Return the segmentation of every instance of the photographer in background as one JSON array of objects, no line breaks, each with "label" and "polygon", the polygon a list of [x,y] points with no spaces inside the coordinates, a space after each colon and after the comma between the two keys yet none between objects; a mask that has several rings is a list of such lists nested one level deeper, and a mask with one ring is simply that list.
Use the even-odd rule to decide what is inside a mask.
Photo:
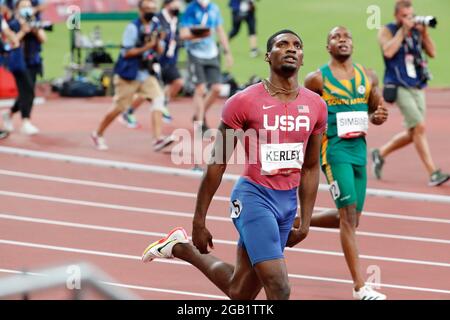
[{"label": "photographer in background", "polygon": [[255,0],[229,0],[229,6],[232,12],[232,29],[229,34],[229,39],[232,40],[239,33],[242,22],[245,21],[248,26],[248,30],[250,46],[250,57],[255,58],[259,55],[259,51],[257,42],[256,27],[256,18],[255,14],[256,10]]},{"label": "photographer in background", "polygon": [[41,45],[47,40],[45,32],[42,28],[32,26],[35,19],[32,4],[30,0],[18,0],[16,4],[13,17],[8,23],[11,30],[15,32],[17,38],[20,43],[19,47],[9,51],[8,56],[8,68],[14,76],[18,90],[19,95],[14,105],[10,110],[3,113],[4,128],[11,133],[14,129],[12,117],[16,112],[21,111],[22,121],[21,133],[28,135],[36,135],[40,130],[32,124],[30,120],[35,94],[35,87],[37,76],[42,74],[42,68]]},{"label": "photographer in background", "polygon": [[[4,22],[3,16],[0,9],[0,67],[2,67],[4,62],[4,55],[6,52],[6,46],[8,45],[14,48],[19,46],[17,45],[19,45],[18,41],[15,36],[15,35],[10,29],[5,20]],[[9,134],[8,130],[4,130],[0,129],[0,140],[6,138]],[[11,44],[7,44],[7,43],[3,41],[3,37],[4,38]]]},{"label": "photographer in background", "polygon": [[138,2],[139,14],[139,18],[132,22],[127,26],[122,39],[122,49],[114,70],[115,74],[114,78],[115,94],[113,100],[113,107],[103,119],[98,128],[91,136],[97,149],[100,150],[107,150],[108,148],[103,137],[105,131],[114,120],[118,116],[128,108],[132,102],[134,97],[138,96],[152,102],[151,119],[151,125],[153,136],[153,151],[159,151],[174,142],[174,137],[170,135],[166,137],[162,135],[162,129],[164,105],[164,94],[156,76],[156,72],[154,68],[158,56],[164,52],[164,45],[162,40],[165,36],[160,22],[156,16],[157,10],[157,4],[155,0],[141,0]]},{"label": "photographer in background", "polygon": [[[205,118],[206,113],[212,106],[219,96],[221,88],[221,71],[220,54],[215,37],[217,33],[224,55],[227,69],[231,69],[233,62],[233,57],[229,45],[228,37],[224,29],[222,16],[218,5],[210,0],[195,0],[188,5],[181,19],[181,24],[180,35],[181,39],[186,40],[185,45],[188,56],[188,65],[191,81],[195,86],[194,97],[194,103],[196,110],[193,120],[197,131],[204,133],[208,130]],[[207,84],[210,89],[207,96]]]},{"label": "photographer in background", "polygon": [[[172,119],[168,107],[169,101],[177,97],[177,96],[183,88],[184,82],[177,65],[178,64],[179,50],[181,46],[179,32],[179,19],[182,2],[179,0],[164,0],[162,9],[157,16],[160,22],[166,36],[163,40],[164,44],[164,53],[158,57],[158,61],[161,67],[160,74],[160,79],[165,87],[165,103],[166,109],[163,113],[164,120],[169,123]],[[136,119],[134,113],[144,100],[137,96],[130,107],[122,115],[122,122],[129,128],[134,129],[140,127]]]},{"label": "photographer in background", "polygon": [[[33,14],[36,18],[37,20],[41,20],[41,14],[46,7],[47,5],[46,0],[31,0],[32,5],[33,9]],[[18,1],[19,0],[0,0],[0,4],[4,4],[3,5],[6,11],[6,13],[9,19],[12,17],[15,8]]]},{"label": "photographer in background", "polygon": [[429,17],[415,17],[413,8],[410,0],[397,0],[395,7],[395,17],[396,21],[385,26],[380,31],[378,37],[383,54],[386,68],[384,82],[384,99],[388,102],[397,104],[403,116],[406,130],[398,134],[379,149],[372,150],[373,172],[377,179],[381,179],[383,166],[387,155],[414,142],[417,152],[429,175],[429,186],[438,186],[449,180],[450,176],[441,172],[435,165],[431,155],[425,131],[425,123],[426,103],[424,90],[430,77],[424,53],[431,58],[435,58],[436,52],[435,46],[429,34],[427,25],[435,26],[437,22],[435,18]]}]

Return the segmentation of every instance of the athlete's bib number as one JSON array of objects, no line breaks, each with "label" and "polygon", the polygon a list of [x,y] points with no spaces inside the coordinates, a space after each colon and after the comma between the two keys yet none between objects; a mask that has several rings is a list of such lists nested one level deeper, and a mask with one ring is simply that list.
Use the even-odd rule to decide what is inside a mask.
[{"label": "athlete's bib number", "polygon": [[340,138],[349,139],[367,135],[368,125],[369,120],[368,117],[368,113],[363,111],[353,112],[340,112],[336,113],[337,127],[338,135]]},{"label": "athlete's bib number", "polygon": [[266,175],[287,174],[300,171],[302,167],[304,159],[303,147],[303,143],[285,143],[283,144],[265,144],[261,145],[261,174]]}]

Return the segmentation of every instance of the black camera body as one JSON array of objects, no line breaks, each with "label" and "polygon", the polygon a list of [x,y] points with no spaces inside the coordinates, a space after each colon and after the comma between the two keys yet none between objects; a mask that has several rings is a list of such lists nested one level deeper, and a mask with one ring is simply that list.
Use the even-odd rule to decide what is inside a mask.
[{"label": "black camera body", "polygon": [[[162,27],[159,24],[157,28],[152,28],[146,32],[144,29],[141,29],[139,36],[139,46],[143,46],[147,43],[151,41],[155,38],[159,41],[164,31]],[[150,74],[154,75],[156,73],[154,66],[158,61],[158,57],[155,51],[150,53],[147,53],[142,56],[141,67],[143,69],[148,70]]]},{"label": "black camera body", "polygon": [[38,29],[42,29],[46,31],[51,32],[53,31],[53,23],[49,21],[40,21],[34,20],[29,23],[30,27],[33,28]]},{"label": "black camera body", "polygon": [[29,15],[25,17],[25,19],[26,21],[32,29],[42,29],[46,31],[52,32],[53,30],[53,23],[49,21],[45,21],[37,20],[34,15]]}]

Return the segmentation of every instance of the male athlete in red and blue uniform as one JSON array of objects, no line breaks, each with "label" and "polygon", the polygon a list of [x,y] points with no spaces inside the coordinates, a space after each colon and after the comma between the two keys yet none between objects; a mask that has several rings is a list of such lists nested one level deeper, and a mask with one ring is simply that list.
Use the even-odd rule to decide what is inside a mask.
[{"label": "male athlete in red and blue uniform", "polygon": [[[289,245],[294,245],[304,239],[307,235],[319,184],[319,153],[322,136],[327,124],[327,108],[320,96],[307,89],[298,86],[298,72],[303,62],[303,43],[299,36],[290,30],[281,30],[268,39],[266,59],[271,70],[269,79],[248,88],[228,100],[224,108],[212,160],[202,181],[198,194],[193,224],[193,245],[189,244],[185,229],[178,228],[169,233],[167,237],[148,246],[143,255],[143,261],[150,261],[156,258],[179,258],[192,264],[205,274],[214,284],[232,299],[254,299],[263,287],[268,299],[289,299],[290,287],[283,252],[289,236]],[[205,224],[207,211],[239,138],[244,145],[246,156],[245,172],[235,186],[231,194],[230,205],[231,216],[240,236],[237,252],[236,266],[228,264],[209,254],[208,247],[213,248],[212,236]],[[300,201],[301,225],[296,229],[292,229],[297,210],[297,194]],[[231,147],[226,148],[231,140]]]}]

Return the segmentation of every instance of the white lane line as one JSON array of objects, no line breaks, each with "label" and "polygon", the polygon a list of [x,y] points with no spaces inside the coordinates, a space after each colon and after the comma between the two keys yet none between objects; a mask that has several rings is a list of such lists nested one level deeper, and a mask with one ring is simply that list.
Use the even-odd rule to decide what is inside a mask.
[{"label": "white lane line", "polygon": [[106,284],[112,286],[120,287],[130,289],[140,290],[144,291],[148,291],[164,293],[168,293],[180,295],[190,296],[194,296],[204,298],[221,299],[225,300],[229,300],[228,296],[215,295],[199,293],[186,291],[174,290],[165,289],[150,287],[122,284],[118,283],[104,282]]},{"label": "white lane line", "polygon": [[[193,214],[185,212],[170,211],[126,206],[109,204],[105,203],[93,202],[70,199],[37,195],[32,194],[20,193],[5,191],[0,190],[0,196],[6,196],[23,198],[40,201],[45,201],[61,203],[94,207],[125,211],[137,212],[141,213],[180,217],[187,218],[192,218]],[[429,238],[425,237],[407,236],[391,234],[357,231],[357,235],[372,237],[396,239],[400,240],[426,242],[444,244],[450,244],[450,240]],[[211,215],[207,215],[207,219],[215,221],[230,222],[230,218]],[[339,233],[339,230],[319,228],[312,227],[311,230],[315,232],[330,233]]]},{"label": "white lane line", "polygon": [[[196,199],[198,194],[185,192],[181,192],[170,190],[158,189],[116,184],[97,182],[97,181],[74,179],[36,174],[5,170],[0,170],[0,175],[27,178],[39,180],[78,185],[126,191],[163,195]],[[444,219],[425,217],[404,215],[402,214],[394,214],[371,212],[364,212],[363,215],[378,218],[395,219],[415,221],[437,223],[450,224],[450,219]],[[229,202],[229,197],[215,196],[213,200],[225,202]],[[332,208],[319,207],[315,207],[315,210],[327,210]]]},{"label": "white lane line", "polygon": [[[163,166],[147,165],[143,164],[93,158],[76,156],[25,149],[0,146],[0,153],[4,154],[56,161],[60,161],[77,164],[87,165],[105,168],[126,169],[134,171],[185,177],[195,178],[199,179],[203,176],[203,172],[198,172],[186,169],[181,169],[173,167]],[[384,198],[393,198],[406,200],[421,201],[444,203],[450,203],[450,196],[442,195],[419,193],[398,191],[394,190],[384,190],[368,188],[365,193],[369,196],[376,196]],[[222,178],[223,181],[236,181],[241,177],[238,175],[225,173]],[[329,186],[324,184],[319,184],[319,191],[329,191]]]},{"label": "white lane line", "polygon": [[[18,217],[11,215],[0,214],[0,218],[25,221],[38,223],[42,223],[62,226],[95,230],[102,231],[107,231],[121,233],[125,233],[143,235],[148,236],[163,237],[167,234],[163,233],[150,232],[139,230],[134,230],[108,227],[67,222],[58,221],[25,217]],[[360,254],[361,259],[375,260],[411,264],[426,265],[436,267],[443,267],[450,268],[450,263],[435,262],[429,261],[388,257],[365,255]],[[300,248],[286,248],[287,251],[311,254],[334,256],[343,256],[343,252],[319,250]],[[215,243],[235,246],[238,242],[228,240],[214,239]]]},{"label": "white lane line", "polygon": [[[28,222],[45,224],[79,228],[113,232],[122,233],[142,235],[149,236],[165,236],[165,233],[160,233],[136,230],[101,226],[96,225],[82,224],[56,220],[44,219],[22,216],[15,214],[5,214],[0,213],[0,219],[5,219]],[[383,234],[364,232],[359,232],[358,235],[367,236],[387,238],[392,238],[401,240],[405,240],[428,242],[450,244],[450,240],[434,239],[429,238],[409,237],[395,235]],[[329,229],[320,229],[318,230],[333,233],[338,233],[340,232],[335,230]],[[311,229],[315,230],[318,228],[313,228]]]},{"label": "white lane line", "polygon": [[[68,204],[101,208],[117,210],[161,215],[169,216],[192,218],[194,214],[175,211],[161,210],[127,206],[117,205],[105,203],[77,200],[45,196],[22,193],[12,192],[0,190],[0,196],[5,196],[21,198],[36,200],[41,201],[45,201]],[[207,219],[211,220],[222,221],[230,221],[230,218],[215,216],[207,216]]]},{"label": "white lane line", "polygon": [[[171,190],[158,189],[141,187],[126,185],[106,183],[96,181],[75,179],[52,176],[44,175],[33,174],[29,173],[5,170],[0,170],[0,175],[25,178],[30,179],[68,184],[102,188],[126,191],[138,192],[145,193],[172,196],[190,198],[197,198],[197,195],[193,193],[173,191]],[[216,196],[214,199],[216,200],[228,202],[229,201],[229,197]]]},{"label": "white lane line", "polygon": [[[22,242],[0,239],[0,244],[16,246],[35,248],[41,249],[84,254],[102,256],[109,257],[132,260],[141,260],[141,257],[116,253],[89,250],[56,246],[33,243]],[[391,284],[374,283],[373,285],[378,285],[382,287],[386,287],[405,290],[450,294],[450,290],[446,290],[430,288],[424,288],[420,287]],[[350,280],[332,278],[293,274],[289,274],[289,278],[294,278],[340,283],[351,283]],[[170,260],[156,259],[153,261],[160,263],[174,264],[177,265],[192,266],[186,262],[175,260]]]},{"label": "white lane line", "polygon": [[[372,283],[366,283],[371,285],[376,286],[387,288],[399,289],[415,291],[419,291],[437,293],[450,294],[450,290],[433,289],[420,287],[398,285],[386,284],[378,283],[380,284]],[[352,284],[354,281],[342,279],[326,277],[308,276],[304,275],[288,274],[290,278],[310,280],[328,282],[333,282],[347,284]]]},{"label": "white lane line", "polygon": [[[433,238],[424,237],[410,236],[399,235],[393,234],[381,233],[358,231],[355,233],[359,236],[363,236],[381,238],[401,240],[410,241],[424,242],[431,243],[446,244],[450,244],[450,240]],[[338,234],[340,231],[337,229],[330,229],[311,227],[310,229],[317,232]]]},{"label": "white lane line", "polygon": [[[135,285],[119,283],[101,281],[101,283],[111,286],[129,289],[162,293],[166,293],[187,296],[192,296],[204,298],[219,299],[228,299],[228,296],[214,295],[209,294],[187,291],[182,291],[178,290],[166,289],[151,287]],[[23,274],[33,276],[48,276],[50,275],[40,273],[26,272],[21,271],[17,270],[7,269],[0,269],[0,273],[17,274]]]}]

